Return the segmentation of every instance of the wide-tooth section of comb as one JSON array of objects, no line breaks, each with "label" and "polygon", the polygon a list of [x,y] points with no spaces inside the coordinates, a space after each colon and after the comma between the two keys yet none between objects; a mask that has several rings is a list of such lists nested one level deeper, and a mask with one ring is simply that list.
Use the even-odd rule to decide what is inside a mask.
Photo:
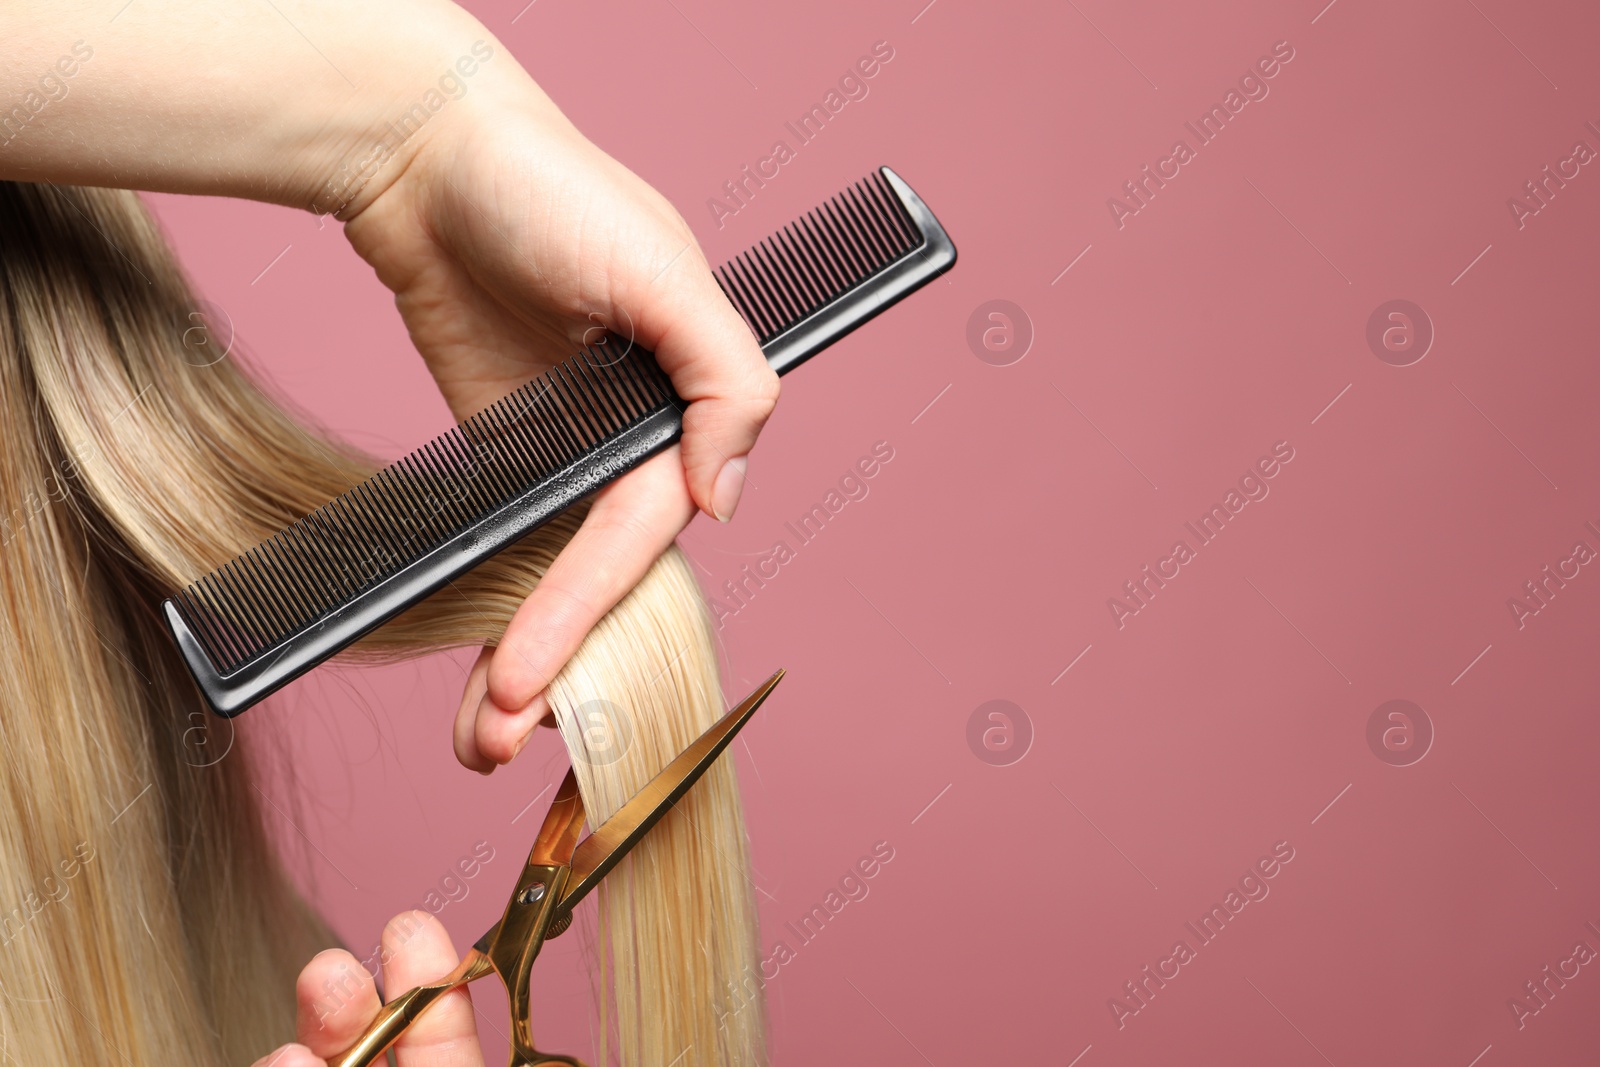
[{"label": "wide-tooth section of comb", "polygon": [[[163,602],[164,618],[207,700],[221,715],[237,714],[681,437],[683,404],[649,352],[614,337],[573,357]],[[956,249],[932,212],[892,170],[883,167],[715,272],[777,373],[783,374],[954,265]]]},{"label": "wide-tooth section of comb", "polygon": [[651,355],[613,339],[586,349],[340,495],[251,550],[187,587],[170,601],[218,674],[228,675],[253,662],[278,653],[285,642],[330,619],[470,530],[481,547],[506,532],[506,509],[542,486],[563,502],[551,515],[587,493],[595,475],[581,472],[610,452],[630,459],[642,446],[658,450],[681,433],[681,402]]}]

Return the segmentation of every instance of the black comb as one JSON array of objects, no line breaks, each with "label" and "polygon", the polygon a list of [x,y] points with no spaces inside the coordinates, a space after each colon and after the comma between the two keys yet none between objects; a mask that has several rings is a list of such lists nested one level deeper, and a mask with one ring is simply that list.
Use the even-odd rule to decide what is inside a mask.
[{"label": "black comb", "polygon": [[[236,715],[680,438],[684,406],[650,353],[612,338],[581,351],[162,603],[166,620],[209,705],[221,716]],[[957,251],[941,224],[906,183],[885,166],[720,268],[715,275],[779,375],[790,370],[954,265]]]}]

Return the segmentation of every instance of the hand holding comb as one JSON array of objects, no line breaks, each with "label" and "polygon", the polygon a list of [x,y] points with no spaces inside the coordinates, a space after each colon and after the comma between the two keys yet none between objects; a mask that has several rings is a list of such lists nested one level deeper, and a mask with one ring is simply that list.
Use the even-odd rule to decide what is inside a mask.
[{"label": "hand holding comb", "polygon": [[[223,716],[236,715],[680,438],[684,405],[648,351],[611,339],[580,352],[163,602],[164,618],[211,708]],[[755,334],[769,363],[780,375],[787,372],[954,265],[956,248],[931,211],[899,176],[885,166],[715,271],[723,290]]]}]

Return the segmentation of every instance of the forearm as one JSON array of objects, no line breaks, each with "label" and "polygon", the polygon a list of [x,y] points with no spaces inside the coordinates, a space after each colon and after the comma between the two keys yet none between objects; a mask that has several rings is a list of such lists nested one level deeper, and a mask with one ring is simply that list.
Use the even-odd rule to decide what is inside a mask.
[{"label": "forearm", "polygon": [[477,90],[481,96],[528,79],[476,19],[442,0],[385,0],[380,4],[315,3],[308,0],[134,0],[119,11],[119,0],[91,4],[53,0],[10,0],[0,18],[0,178],[237,196],[345,215],[367,201],[399,169],[429,123]]}]

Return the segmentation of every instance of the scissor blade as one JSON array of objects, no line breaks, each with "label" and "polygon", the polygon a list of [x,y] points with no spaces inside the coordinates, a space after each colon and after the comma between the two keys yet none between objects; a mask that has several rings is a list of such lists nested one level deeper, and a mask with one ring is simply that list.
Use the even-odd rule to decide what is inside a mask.
[{"label": "scissor blade", "polygon": [[572,871],[560,904],[566,914],[611,871],[622,858],[697,781],[713,763],[777,685],[786,672],[780,669],[669,763],[631,799],[576,848],[571,865]]}]

